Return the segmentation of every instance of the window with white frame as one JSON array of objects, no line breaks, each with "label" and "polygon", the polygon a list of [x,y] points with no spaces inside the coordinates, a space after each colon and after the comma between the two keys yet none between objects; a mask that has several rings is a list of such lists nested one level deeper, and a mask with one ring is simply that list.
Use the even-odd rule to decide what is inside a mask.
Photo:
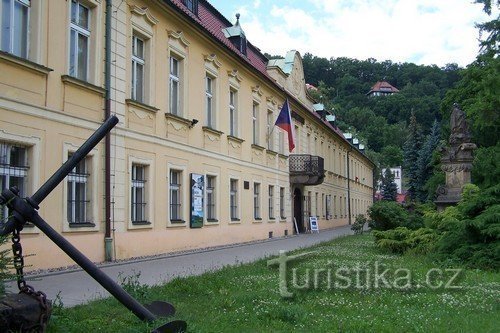
[{"label": "window with white frame", "polygon": [[328,220],[331,216],[331,195],[327,195],[326,198],[325,207],[325,211],[326,217]]},{"label": "window with white frame", "polygon": [[131,98],[136,101],[141,102],[145,102],[144,94],[145,72],[145,41],[140,37],[134,34],[132,37],[132,71],[131,75],[132,79],[131,86]]},{"label": "window with white frame", "polygon": [[269,219],[275,219],[274,212],[274,186],[270,185],[269,184],[268,193],[268,197],[269,203],[268,201],[269,212]]},{"label": "window with white frame", "polygon": [[260,183],[254,183],[254,219],[261,219],[260,200]]},{"label": "window with white frame", "polygon": [[280,218],[282,219],[286,218],[285,211],[285,189],[284,187],[280,187],[280,196],[279,200]]},{"label": "window with white frame", "polygon": [[[24,146],[0,141],[0,190],[1,190],[15,186],[19,189],[19,196],[22,197],[26,196],[29,165],[28,164],[28,148]],[[8,215],[8,207],[5,205],[0,208],[0,223],[6,222]]]},{"label": "window with white frame", "polygon": [[274,150],[274,136],[272,135],[273,127],[273,120],[274,116],[272,111],[270,110],[268,110],[267,115],[267,149],[272,150]]},{"label": "window with white frame", "polygon": [[239,195],[238,194],[238,180],[236,179],[230,179],[230,214],[231,220],[238,220],[239,217],[238,212]]},{"label": "window with white frame", "polygon": [[319,216],[319,204],[318,199],[319,195],[316,191],[315,196],[315,216]]},{"label": "window with white frame", "polygon": [[181,60],[174,55],[170,55],[170,63],[169,86],[169,113],[176,115],[181,115],[180,108],[180,86],[181,82],[180,75],[180,68]]},{"label": "window with white frame", "polygon": [[23,58],[28,58],[29,36],[29,13],[31,4],[31,0],[2,0],[0,5],[1,13],[1,50]]},{"label": "window with white frame", "polygon": [[89,8],[83,5],[80,1],[72,0],[71,3],[70,39],[69,64],[69,75],[85,81],[88,81],[89,48],[90,44],[90,17],[91,13]]},{"label": "window with white frame", "polygon": [[211,128],[215,128],[214,102],[214,78],[208,75],[205,78],[205,89],[206,111],[206,126],[210,127]]},{"label": "window with white frame", "polygon": [[252,126],[253,140],[253,144],[258,145],[259,143],[259,104],[255,102],[253,102],[252,111]]},{"label": "window with white frame", "polygon": [[91,196],[90,188],[91,184],[90,180],[89,167],[91,157],[87,157],[78,163],[67,176],[67,220],[70,225],[86,223],[90,223],[92,221]]},{"label": "window with white frame", "polygon": [[280,154],[284,154],[285,153],[284,144],[284,135],[283,131],[279,131],[279,138],[278,136],[279,142],[279,152]]},{"label": "window with white frame", "polygon": [[232,89],[230,89],[229,96],[229,126],[230,126],[229,130],[229,134],[232,136],[236,136],[238,135],[237,130],[237,91]]},{"label": "window with white frame", "polygon": [[216,221],[217,219],[216,208],[216,176],[211,175],[207,175],[206,180],[206,193],[207,197],[206,200],[207,220],[210,221]]},{"label": "window with white frame", "polygon": [[169,191],[170,201],[169,205],[170,209],[170,221],[182,221],[182,194],[181,190],[182,176],[182,171],[178,170],[170,169],[170,187]]},{"label": "window with white frame", "polygon": [[189,11],[191,11],[193,14],[198,15],[198,0],[182,0],[182,1]]},{"label": "window with white frame", "polygon": [[132,164],[131,201],[131,219],[132,223],[143,223],[147,222],[146,209],[147,202],[146,201],[146,178],[147,166],[138,164]]}]

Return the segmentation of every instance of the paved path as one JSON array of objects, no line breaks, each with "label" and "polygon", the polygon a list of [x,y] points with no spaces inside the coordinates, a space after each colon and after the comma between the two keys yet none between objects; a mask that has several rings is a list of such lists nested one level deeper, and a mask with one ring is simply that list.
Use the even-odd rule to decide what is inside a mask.
[{"label": "paved path", "polygon": [[[277,255],[280,250],[290,251],[295,249],[307,247],[345,235],[352,234],[349,226],[327,230],[323,230],[319,233],[302,235],[259,242],[212,249],[191,253],[170,255],[140,260],[108,264],[103,266],[102,270],[117,282],[119,274],[123,276],[131,276],[140,272],[139,283],[153,285],[166,283],[176,277],[180,277],[192,275],[199,275],[205,272],[219,269],[223,266],[251,262],[264,257]],[[49,299],[54,300],[58,294],[65,306],[69,307],[84,303],[94,299],[109,297],[109,293],[103,288],[84,271],[77,271],[57,272],[35,277],[34,281],[27,282],[33,287],[46,293]],[[17,288],[15,282],[11,282],[6,285],[9,290],[13,291]]]}]

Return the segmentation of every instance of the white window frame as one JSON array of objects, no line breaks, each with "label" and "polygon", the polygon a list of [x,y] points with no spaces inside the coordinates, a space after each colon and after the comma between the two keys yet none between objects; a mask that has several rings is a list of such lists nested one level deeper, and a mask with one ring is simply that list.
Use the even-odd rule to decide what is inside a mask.
[{"label": "white window frame", "polygon": [[215,110],[214,106],[215,82],[215,78],[207,73],[205,77],[205,98],[206,120],[206,126],[211,128],[215,128]]},{"label": "white window frame", "polygon": [[[210,223],[218,223],[218,211],[217,207],[218,199],[218,176],[213,174],[207,174],[205,182],[206,186],[205,190],[206,196],[206,221]],[[212,216],[209,215],[209,210],[210,212],[209,206],[211,206]],[[212,202],[209,201],[209,193],[212,200]],[[212,185],[211,187],[208,185]],[[211,179],[211,181],[208,180]]]},{"label": "white window frame", "polygon": [[230,87],[229,94],[229,135],[236,137],[238,136],[238,105],[237,107],[238,101],[238,90],[231,88]]},{"label": "white window frame", "polygon": [[286,191],[285,187],[280,187],[280,219],[286,219],[285,208],[285,199]]},{"label": "white window frame", "polygon": [[[69,215],[68,218],[68,223],[71,225],[90,223],[92,218],[88,213],[88,209],[92,204],[91,195],[89,195],[89,182],[91,175],[89,172],[89,164],[91,164],[89,157],[86,157],[78,163],[67,176],[68,190],[68,196],[66,197],[68,201],[67,206],[67,214],[72,216],[70,221]],[[84,187],[83,200],[79,200],[83,203],[83,219],[80,214],[78,221],[77,220],[77,184],[83,184]],[[76,171],[80,168],[83,168],[83,170]],[[70,196],[72,200],[68,200]]]},{"label": "white window frame", "polygon": [[259,136],[260,138],[259,131],[259,103],[255,101],[253,101],[252,108],[252,140],[253,144],[258,145],[259,145]]},{"label": "white window frame", "polygon": [[[148,222],[147,209],[148,205],[147,192],[147,165],[137,163],[133,163],[131,171],[131,211],[130,218],[133,224],[140,224]],[[138,168],[142,168],[143,178],[141,179],[137,179],[137,174]],[[137,193],[136,189],[142,188],[141,202],[138,201]],[[141,216],[138,216],[136,205],[143,205],[142,212]],[[141,219],[136,219],[139,217]]]},{"label": "white window frame", "polygon": [[[183,181],[183,170],[172,168],[169,171],[169,218],[171,223],[184,223],[183,216],[183,193],[182,189]],[[173,198],[176,198],[177,203],[174,202]]]},{"label": "white window frame", "polygon": [[[145,86],[146,64],[145,56],[146,50],[146,40],[140,36],[134,33],[132,36],[132,44],[131,61],[132,65],[131,78],[131,97],[132,99],[145,104]],[[138,41],[142,42],[142,59],[140,55],[135,54]],[[142,75],[139,79],[137,76],[137,67],[142,65]],[[139,80],[141,81],[141,87],[140,96],[138,96],[138,90],[137,88]]]},{"label": "white window frame", "polygon": [[[229,181],[229,206],[230,218],[232,222],[239,222],[240,220],[240,181],[238,178],[231,177]],[[236,205],[232,205],[233,202],[232,199],[234,196],[234,204]],[[235,188],[232,187],[234,181],[235,187]],[[234,206],[234,210],[233,209]],[[234,215],[233,214],[234,211]]]},{"label": "white window frame", "polygon": [[[71,0],[69,5],[70,7],[70,36],[69,49],[70,47],[69,56],[69,75],[84,81],[88,81],[89,77],[90,58],[91,38],[92,15],[92,10],[90,7],[78,0]],[[78,57],[79,53],[78,41],[80,35],[85,37],[87,46],[85,51],[87,51],[85,56],[86,60],[84,76],[82,78],[79,74],[80,70],[78,67],[79,65],[79,61]],[[75,19],[78,23],[80,12],[80,6],[84,8],[88,11],[88,27],[83,27],[72,21],[72,7],[74,3],[79,8],[76,12],[76,17]],[[71,50],[71,42],[73,31],[75,34],[74,50]],[[71,56],[71,51],[75,52],[74,53],[75,57],[73,60]]]},{"label": "white window frame", "polygon": [[267,149],[275,151],[274,150],[274,137],[273,133],[274,121],[274,113],[272,110],[268,109],[267,116]]},{"label": "white window frame", "polygon": [[275,220],[275,212],[274,193],[275,189],[274,185],[268,185],[268,211],[269,219],[271,220]]},{"label": "white window frame", "polygon": [[253,202],[254,220],[260,220],[262,219],[261,212],[261,184],[257,182],[254,182],[253,187]]},{"label": "white window frame", "polygon": [[[22,188],[19,189],[19,196],[23,197],[27,196],[29,171],[30,168],[29,163],[29,147],[23,144],[18,144],[1,140],[0,143],[1,153],[5,148],[5,161],[0,160],[0,177],[5,177],[5,182],[0,190],[11,188],[11,178],[14,177],[22,178]],[[12,165],[10,160],[12,148],[20,148],[24,150],[23,165]],[[0,222],[3,223],[7,222],[8,212],[7,205],[0,206]]]},{"label": "white window frame", "polygon": [[[171,53],[169,57],[169,113],[179,116],[182,116],[180,99],[181,95],[181,73],[182,59],[176,55]],[[173,99],[173,87],[177,85],[176,102],[174,106]],[[174,64],[175,62],[177,66],[177,73],[173,73]]]},{"label": "white window frame", "polygon": [[[10,53],[19,57],[27,59],[30,53],[29,46],[30,48],[30,27],[31,23],[30,19],[31,11],[31,0],[10,0],[9,8],[4,8],[3,0],[0,4],[0,11],[1,15],[8,12],[9,21],[8,34],[8,44],[7,49],[1,48],[4,52]],[[20,46],[21,50],[21,54],[15,54],[16,45],[14,44],[19,41],[15,38],[15,33],[19,28],[19,23],[13,21],[16,16],[15,13],[16,4],[25,7],[27,12],[26,16],[27,28],[25,26],[26,36],[22,36],[26,39],[26,44],[24,47],[25,54],[22,54],[22,50],[23,46]],[[0,17],[0,22],[2,25],[0,33],[1,46],[4,42],[3,38],[3,17]]]}]

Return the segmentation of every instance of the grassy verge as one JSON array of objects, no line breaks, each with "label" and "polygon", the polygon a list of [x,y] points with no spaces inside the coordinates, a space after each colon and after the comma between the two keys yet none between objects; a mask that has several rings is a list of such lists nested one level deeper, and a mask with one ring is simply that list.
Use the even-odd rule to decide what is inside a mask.
[{"label": "grassy verge", "polygon": [[[452,283],[457,289],[433,288],[440,283],[446,283],[455,273],[438,266],[422,257],[408,255],[398,256],[387,254],[374,247],[371,235],[345,237],[307,249],[313,253],[289,264],[287,278],[288,289],[295,294],[292,298],[282,298],[279,289],[279,267],[267,267],[267,260],[261,260],[254,263],[224,269],[199,276],[173,280],[165,286],[148,287],[137,284],[135,277],[127,277],[125,283],[128,290],[142,302],[157,300],[167,300],[177,307],[176,318],[188,321],[188,332],[438,332],[496,332],[500,326],[500,273],[476,270],[464,270]],[[48,332],[148,332],[167,321],[163,320],[150,324],[142,323],[115,300],[107,299],[68,309],[56,309],[48,327]],[[389,282],[376,288],[374,274],[377,265],[380,273],[387,270],[384,276]],[[293,270],[297,278],[293,282]],[[411,286],[406,284],[411,280]]]}]

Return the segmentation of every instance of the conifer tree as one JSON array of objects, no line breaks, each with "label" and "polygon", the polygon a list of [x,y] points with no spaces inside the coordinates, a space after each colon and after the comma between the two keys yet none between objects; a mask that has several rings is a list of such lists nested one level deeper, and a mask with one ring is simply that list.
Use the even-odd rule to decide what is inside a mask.
[{"label": "conifer tree", "polygon": [[386,168],[382,181],[382,186],[383,200],[394,201],[396,201],[397,195],[397,186],[394,180],[394,176],[390,170],[390,168]]},{"label": "conifer tree", "polygon": [[404,145],[404,169],[408,179],[408,186],[407,193],[412,200],[416,200],[418,191],[421,186],[419,183],[419,169],[417,161],[418,161],[420,151],[422,147],[422,143],[423,139],[421,130],[414,113],[412,112],[408,129],[408,134],[407,139]]},{"label": "conifer tree", "polygon": [[425,190],[424,187],[427,182],[432,175],[433,171],[433,167],[432,160],[433,153],[439,144],[440,140],[440,127],[439,123],[435,120],[431,129],[431,131],[427,136],[419,153],[417,163],[418,171],[417,180],[418,178],[417,187],[417,196],[420,201],[425,202],[428,198],[428,191]]}]

